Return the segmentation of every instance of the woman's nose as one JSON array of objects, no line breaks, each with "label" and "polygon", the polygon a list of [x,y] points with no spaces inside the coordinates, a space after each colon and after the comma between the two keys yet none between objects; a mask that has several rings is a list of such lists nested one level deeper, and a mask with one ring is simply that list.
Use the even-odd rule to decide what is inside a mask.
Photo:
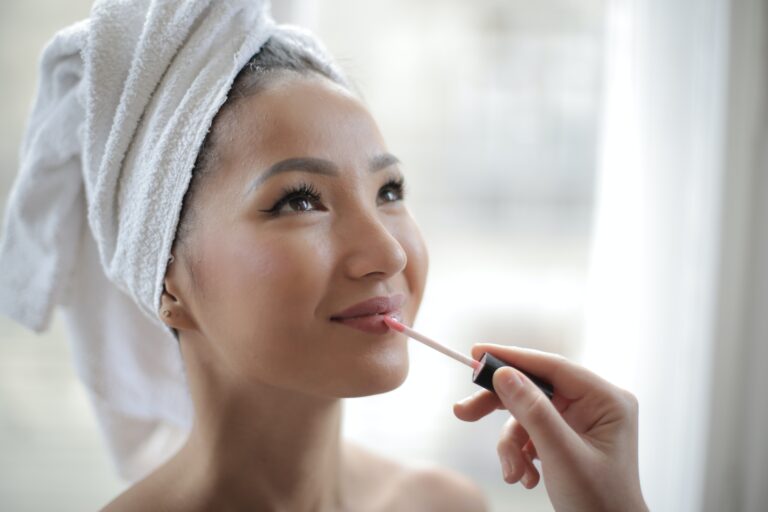
[{"label": "woman's nose", "polygon": [[343,231],[346,245],[345,260],[346,271],[351,278],[375,277],[386,278],[393,276],[403,271],[407,263],[407,255],[402,245],[385,224],[374,214],[356,215],[353,221],[346,222]]}]

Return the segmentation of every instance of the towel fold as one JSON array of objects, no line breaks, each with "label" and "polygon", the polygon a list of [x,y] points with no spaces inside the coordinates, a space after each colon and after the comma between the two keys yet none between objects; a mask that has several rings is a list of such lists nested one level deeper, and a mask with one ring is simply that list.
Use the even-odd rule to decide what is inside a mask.
[{"label": "towel fold", "polygon": [[55,306],[62,306],[77,372],[87,388],[119,475],[129,480],[139,479],[179,447],[191,427],[192,407],[177,341],[158,315],[165,271],[180,212],[198,150],[237,73],[269,37],[287,37],[314,50],[321,60],[330,61],[321,45],[310,34],[295,27],[274,24],[266,1],[214,0],[96,1],[89,18],[58,31],[42,52],[36,96],[21,147],[19,171],[7,203],[0,246],[0,311],[38,333],[47,331]]}]

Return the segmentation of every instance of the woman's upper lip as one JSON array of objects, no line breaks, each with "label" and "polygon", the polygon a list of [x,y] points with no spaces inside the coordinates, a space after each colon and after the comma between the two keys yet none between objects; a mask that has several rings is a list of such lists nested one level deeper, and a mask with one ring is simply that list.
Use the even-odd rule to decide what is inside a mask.
[{"label": "woman's upper lip", "polygon": [[388,314],[399,311],[405,299],[405,295],[400,293],[389,296],[378,296],[358,303],[342,311],[332,315],[331,320],[379,314]]}]

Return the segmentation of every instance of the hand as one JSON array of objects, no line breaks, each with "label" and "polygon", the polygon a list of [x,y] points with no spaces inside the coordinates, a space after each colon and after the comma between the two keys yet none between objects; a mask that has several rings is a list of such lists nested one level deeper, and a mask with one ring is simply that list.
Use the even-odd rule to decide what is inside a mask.
[{"label": "hand", "polygon": [[648,511],[640,489],[637,448],[638,404],[634,395],[559,355],[528,349],[491,344],[476,344],[472,349],[473,358],[478,359],[484,352],[488,352],[519,368],[550,382],[555,390],[551,401],[525,376],[512,368],[504,367],[495,372],[493,382],[497,395],[484,389],[454,405],[454,414],[463,421],[475,421],[498,409],[506,409],[512,414],[503,429],[497,446],[505,481],[515,483],[520,480],[527,489],[535,488],[541,475],[532,460],[540,459],[545,487],[556,511]]}]

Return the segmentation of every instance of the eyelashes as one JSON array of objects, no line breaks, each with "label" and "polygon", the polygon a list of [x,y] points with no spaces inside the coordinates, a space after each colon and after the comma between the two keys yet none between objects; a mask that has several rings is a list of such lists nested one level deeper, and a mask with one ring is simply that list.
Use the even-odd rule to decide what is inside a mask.
[{"label": "eyelashes", "polygon": [[[283,207],[293,201],[314,202],[320,202],[321,196],[319,191],[311,184],[303,182],[296,186],[285,188],[280,199],[268,210],[265,212],[275,216],[279,215]],[[300,211],[307,211],[305,210],[297,210]]]},{"label": "eyelashes", "polygon": [[396,178],[391,178],[380,188],[380,194],[382,190],[389,190],[395,193],[395,197],[392,202],[399,200],[403,200],[405,196],[405,185],[403,176]]},{"label": "eyelashes", "polygon": [[[302,182],[296,185],[284,188],[280,198],[274,204],[270,209],[261,211],[271,216],[275,217],[281,215],[284,207],[287,206],[301,207],[293,210],[294,213],[299,213],[317,210],[323,211],[327,209],[321,203],[322,197],[320,193],[312,183]],[[379,189],[379,193],[377,197],[377,202],[383,198],[384,203],[404,200],[405,192],[404,177],[391,178]],[[311,205],[312,209],[306,208]]]}]

